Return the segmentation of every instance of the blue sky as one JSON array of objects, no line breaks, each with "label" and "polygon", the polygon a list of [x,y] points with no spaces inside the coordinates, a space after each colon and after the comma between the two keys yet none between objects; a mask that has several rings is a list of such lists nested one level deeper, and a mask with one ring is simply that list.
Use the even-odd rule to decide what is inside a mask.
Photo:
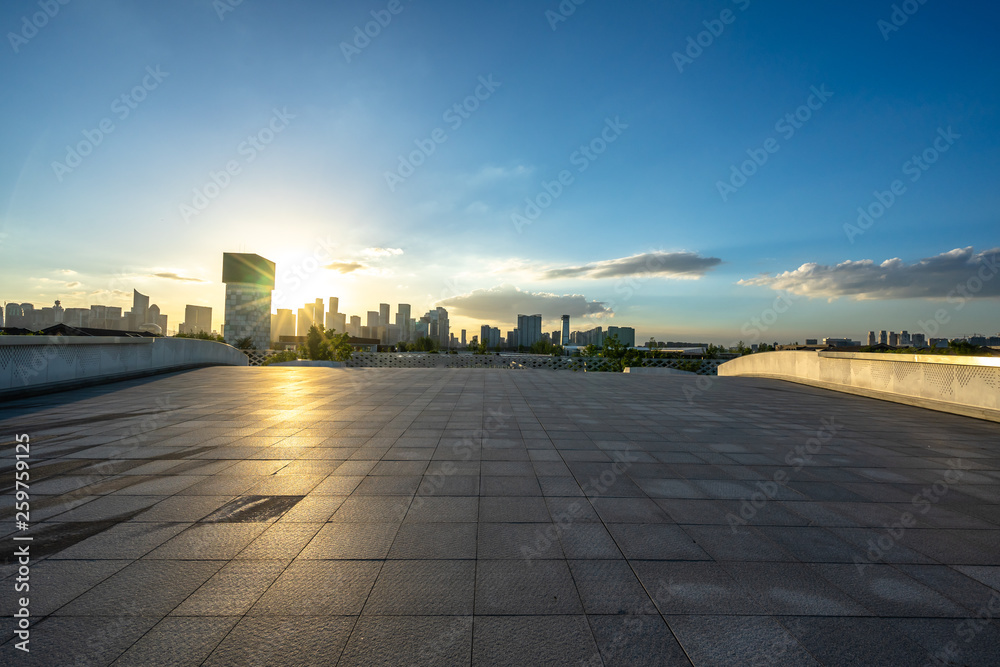
[{"label": "blue sky", "polygon": [[[548,331],[568,312],[575,328],[633,325],[640,340],[790,341],[829,336],[860,337],[870,329],[997,334],[1000,135],[997,27],[1000,10],[992,3],[901,2],[912,14],[895,14],[891,2],[765,3],[758,0],[695,2],[349,2],[180,1],[168,3],[57,3],[8,1],[1,8],[0,86],[9,94],[0,110],[0,300],[128,306],[133,286],[151,297],[177,326],[186,303],[212,306],[221,319],[223,251],[256,252],[279,264],[275,307],[295,307],[319,297],[340,296],[342,311],[362,315],[382,302],[448,307],[455,330],[489,323],[513,329],[516,313],[543,313]],[[859,207],[874,214],[858,224]]]}]

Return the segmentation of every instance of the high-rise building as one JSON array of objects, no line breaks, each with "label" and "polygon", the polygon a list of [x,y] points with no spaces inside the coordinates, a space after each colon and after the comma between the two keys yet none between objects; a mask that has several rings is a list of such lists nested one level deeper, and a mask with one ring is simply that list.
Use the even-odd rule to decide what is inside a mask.
[{"label": "high-rise building", "polygon": [[274,287],[275,263],[258,255],[242,253],[223,253],[223,281],[226,285],[225,315],[224,336],[227,343],[234,344],[248,337],[254,347],[261,350],[268,349],[271,338],[270,334],[271,294]]},{"label": "high-rise building", "polygon": [[412,329],[411,310],[410,304],[399,303],[398,306],[395,323],[400,329],[400,340],[408,342],[412,339],[411,334]]},{"label": "high-rise building", "polygon": [[529,347],[542,339],[541,330],[542,318],[540,314],[532,315],[524,315],[518,314],[517,318],[518,346]]},{"label": "high-rise building", "polygon": [[294,312],[290,309],[278,309],[272,319],[271,338],[276,341],[282,336],[296,336],[296,322]]},{"label": "high-rise building", "polygon": [[348,333],[352,336],[357,337],[361,336],[361,316],[350,316],[350,324],[348,328]]},{"label": "high-rise building", "polygon": [[339,297],[329,297],[328,301],[329,305],[328,309],[328,313],[339,313]]},{"label": "high-rise building", "polygon": [[619,341],[621,343],[627,347],[635,347],[635,331],[633,327],[625,327],[609,326],[606,333],[607,336],[615,335]]},{"label": "high-rise building", "polygon": [[926,347],[926,337],[924,333],[914,333],[911,337],[911,344],[915,347]]},{"label": "high-rise building", "polygon": [[179,326],[179,333],[188,334],[195,334],[201,332],[210,333],[212,330],[211,319],[212,321],[212,308],[207,306],[185,305],[185,319]]},{"label": "high-rise building", "polygon": [[380,313],[377,311],[367,311],[366,319],[366,323],[365,325],[371,328],[375,328],[379,326],[380,320]]},{"label": "high-rise building", "polygon": [[467,335],[466,329],[462,329],[461,332],[461,343],[460,341],[461,346],[465,347],[467,345],[466,338],[466,333]]},{"label": "high-rise building", "polygon": [[378,326],[387,326],[390,322],[390,305],[386,303],[381,303],[379,306],[379,319]]},{"label": "high-rise building", "polygon": [[312,314],[313,322],[321,329],[325,329],[325,318],[324,303],[321,298],[317,298],[314,302]]},{"label": "high-rise building", "polygon": [[561,333],[559,330],[551,332],[550,339],[554,345],[560,345],[562,340]]},{"label": "high-rise building", "polygon": [[911,334],[905,330],[900,333],[899,342],[900,346],[909,347],[911,344]]},{"label": "high-rise building", "polygon": [[326,329],[331,329],[338,333],[346,333],[346,314],[337,312],[327,312]]},{"label": "high-rise building", "polygon": [[899,334],[893,331],[889,333],[888,343],[890,347],[895,347],[899,346]]},{"label": "high-rise building", "polygon": [[562,315],[561,319],[562,321],[562,335],[561,337],[564,345],[568,344],[570,337],[570,315]]},{"label": "high-rise building", "polygon": [[876,335],[874,331],[869,331],[867,335],[867,345],[872,346],[876,345]]},{"label": "high-rise building", "polygon": [[888,345],[888,332],[885,330],[881,330],[879,333],[878,344],[884,345]]}]

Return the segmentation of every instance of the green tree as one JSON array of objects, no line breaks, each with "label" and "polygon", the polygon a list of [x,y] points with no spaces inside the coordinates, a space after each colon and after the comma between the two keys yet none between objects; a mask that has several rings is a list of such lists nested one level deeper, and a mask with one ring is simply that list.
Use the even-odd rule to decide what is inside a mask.
[{"label": "green tree", "polygon": [[235,342],[234,347],[241,350],[255,350],[256,348],[254,344],[251,336],[246,336],[239,339]]},{"label": "green tree", "polygon": [[592,344],[587,344],[582,351],[581,355],[585,357],[594,357],[598,356],[598,348]]},{"label": "green tree", "polygon": [[338,334],[333,329],[325,331],[313,324],[309,330],[303,350],[307,358],[311,360],[346,361],[350,359],[354,350],[348,341],[350,337],[347,333]]},{"label": "green tree", "polygon": [[419,338],[412,344],[411,349],[416,351],[431,352],[436,352],[438,349],[438,342],[427,335]]},{"label": "green tree", "polygon": [[219,342],[225,342],[225,341],[223,336],[202,331],[195,333],[178,333],[173,337],[180,338],[185,338],[207,340]]}]

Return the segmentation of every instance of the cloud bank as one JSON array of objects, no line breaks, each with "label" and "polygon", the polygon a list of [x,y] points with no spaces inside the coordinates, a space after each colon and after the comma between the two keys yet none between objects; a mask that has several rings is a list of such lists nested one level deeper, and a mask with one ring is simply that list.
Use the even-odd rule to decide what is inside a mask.
[{"label": "cloud bank", "polygon": [[598,279],[616,278],[631,276],[656,277],[678,279],[697,279],[721,263],[722,259],[711,257],[704,257],[696,253],[686,252],[669,252],[655,251],[622,258],[601,261],[582,265],[544,270],[539,278],[547,280],[571,278]]},{"label": "cloud bank", "polygon": [[993,298],[1000,296],[1000,280],[996,280],[1000,247],[976,253],[971,246],[953,250],[908,264],[898,258],[888,259],[877,265],[871,260],[848,261],[832,266],[810,263],[804,264],[795,270],[738,281],[739,285],[764,286],[805,296],[833,299],[847,297],[857,300],[872,300],[918,298],[944,298],[956,292],[968,297]]},{"label": "cloud bank", "polygon": [[469,293],[448,298],[438,304],[463,316],[475,319],[491,321],[515,321],[517,314],[541,314],[545,320],[557,319],[565,314],[573,318],[588,316],[602,316],[613,315],[612,309],[604,302],[589,300],[584,296],[579,294],[563,295],[548,293],[523,291],[513,285],[503,284],[491,288],[475,290]]}]

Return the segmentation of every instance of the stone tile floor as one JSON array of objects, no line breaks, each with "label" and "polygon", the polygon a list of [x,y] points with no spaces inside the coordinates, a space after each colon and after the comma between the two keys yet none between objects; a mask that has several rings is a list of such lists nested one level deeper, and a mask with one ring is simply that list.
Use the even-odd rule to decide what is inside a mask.
[{"label": "stone tile floor", "polygon": [[[851,665],[1000,665],[1000,425],[770,380],[535,371],[415,369],[212,368],[0,404],[3,479],[2,664],[227,665],[503,665],[670,665],[674,664]],[[14,535],[31,535],[30,655],[14,649]],[[31,528],[19,533],[14,524],[14,434],[29,434]]]}]

